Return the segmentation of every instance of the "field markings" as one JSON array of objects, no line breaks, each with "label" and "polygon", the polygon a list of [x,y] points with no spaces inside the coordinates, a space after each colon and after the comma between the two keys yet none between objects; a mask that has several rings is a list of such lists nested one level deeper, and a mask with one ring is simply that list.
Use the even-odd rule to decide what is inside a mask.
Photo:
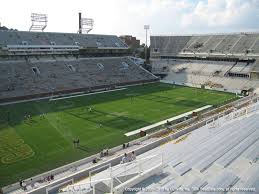
[{"label": "field markings", "polygon": [[121,88],[117,89],[105,91],[96,92],[92,93],[82,94],[69,96],[65,97],[53,98],[49,99],[49,101],[54,101],[66,99],[79,97],[84,96],[93,95],[102,93],[106,93],[111,92],[123,90],[128,89],[126,88]]},{"label": "field markings", "polygon": [[61,118],[57,115],[55,115],[57,113],[52,113],[53,115],[48,115],[44,117],[47,119],[48,124],[54,128],[60,135],[60,137],[61,137],[67,142],[70,144],[71,144],[71,142],[68,138],[67,133],[63,132],[65,131],[61,129],[64,128],[65,125],[61,125],[59,122],[61,121],[59,119]]},{"label": "field markings", "polygon": [[65,117],[69,117],[73,116],[69,114],[65,111],[61,112],[53,112],[51,113],[49,112],[45,110],[43,111],[42,107],[38,106],[40,105],[35,105],[35,108],[41,113],[43,113],[48,112],[48,113],[45,114],[44,119],[47,124],[58,133],[63,140],[69,144],[72,144],[73,135],[72,131],[68,130],[68,126],[66,124],[66,119],[63,118]]},{"label": "field markings", "polygon": [[27,144],[24,141],[15,130],[13,127],[9,126],[8,128],[1,131],[0,132],[1,139],[0,140],[0,163],[7,164],[15,163],[21,160],[23,160],[31,157],[35,154],[31,147]]}]

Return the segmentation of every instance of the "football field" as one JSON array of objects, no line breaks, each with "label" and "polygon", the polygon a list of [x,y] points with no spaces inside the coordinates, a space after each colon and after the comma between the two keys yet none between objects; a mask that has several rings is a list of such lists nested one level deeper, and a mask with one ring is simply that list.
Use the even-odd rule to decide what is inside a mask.
[{"label": "football field", "polygon": [[[222,104],[227,100],[235,98],[235,94],[179,86],[175,86],[161,83],[155,83],[146,85],[129,87],[123,90],[110,92],[52,101],[46,100],[27,102],[12,105],[0,106],[0,186],[6,185],[16,182],[20,179],[26,178],[60,166],[83,158],[98,152],[105,148],[111,148],[133,139],[135,137],[128,137],[124,136],[125,133],[198,108],[209,104],[214,105]],[[80,138],[80,145],[77,149],[73,147],[73,140]]]}]

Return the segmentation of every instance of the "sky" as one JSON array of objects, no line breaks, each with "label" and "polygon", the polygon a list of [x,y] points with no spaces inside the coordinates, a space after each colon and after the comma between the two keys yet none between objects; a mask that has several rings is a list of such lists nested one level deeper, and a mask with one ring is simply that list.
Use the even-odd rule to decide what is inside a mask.
[{"label": "sky", "polygon": [[30,13],[43,13],[48,15],[48,25],[45,31],[52,32],[77,32],[78,28],[78,12],[82,12],[83,17],[94,18],[94,29],[89,33],[98,34],[131,35],[135,36],[143,42],[145,42],[145,36],[144,25],[149,23],[150,29],[147,35],[172,35],[212,33],[219,33],[259,31],[259,0],[40,0],[0,0],[0,21],[2,26],[5,26],[23,31],[28,31],[31,24],[30,17]]}]

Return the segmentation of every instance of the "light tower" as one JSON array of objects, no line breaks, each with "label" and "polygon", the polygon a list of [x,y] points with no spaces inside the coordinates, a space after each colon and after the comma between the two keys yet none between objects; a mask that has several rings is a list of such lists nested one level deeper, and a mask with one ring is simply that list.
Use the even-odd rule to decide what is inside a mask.
[{"label": "light tower", "polygon": [[42,31],[42,33],[47,26],[48,18],[46,14],[32,13],[31,14],[31,20],[32,24],[29,30],[30,31]]},{"label": "light tower", "polygon": [[79,13],[79,28],[78,33],[80,34],[84,33],[88,34],[93,28],[94,20],[90,18],[82,18],[82,15],[80,11]]},{"label": "light tower", "polygon": [[147,32],[150,28],[150,26],[148,25],[144,25],[144,29],[146,32],[146,38],[145,51],[145,60],[147,64]]}]

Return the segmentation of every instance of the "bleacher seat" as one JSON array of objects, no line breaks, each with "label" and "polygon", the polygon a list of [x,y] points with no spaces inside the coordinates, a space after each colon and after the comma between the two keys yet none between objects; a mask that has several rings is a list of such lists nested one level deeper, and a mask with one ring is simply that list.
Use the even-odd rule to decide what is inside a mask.
[{"label": "bleacher seat", "polygon": [[139,66],[126,57],[109,57],[107,58],[94,58],[59,60],[52,60],[14,61],[13,62],[7,61],[1,61],[0,64],[0,99],[23,96],[57,92],[61,92],[65,90],[71,90],[71,91],[79,89],[90,90],[97,88],[108,87],[111,85],[119,85],[135,83],[140,83],[142,82],[156,80],[156,77]]}]

